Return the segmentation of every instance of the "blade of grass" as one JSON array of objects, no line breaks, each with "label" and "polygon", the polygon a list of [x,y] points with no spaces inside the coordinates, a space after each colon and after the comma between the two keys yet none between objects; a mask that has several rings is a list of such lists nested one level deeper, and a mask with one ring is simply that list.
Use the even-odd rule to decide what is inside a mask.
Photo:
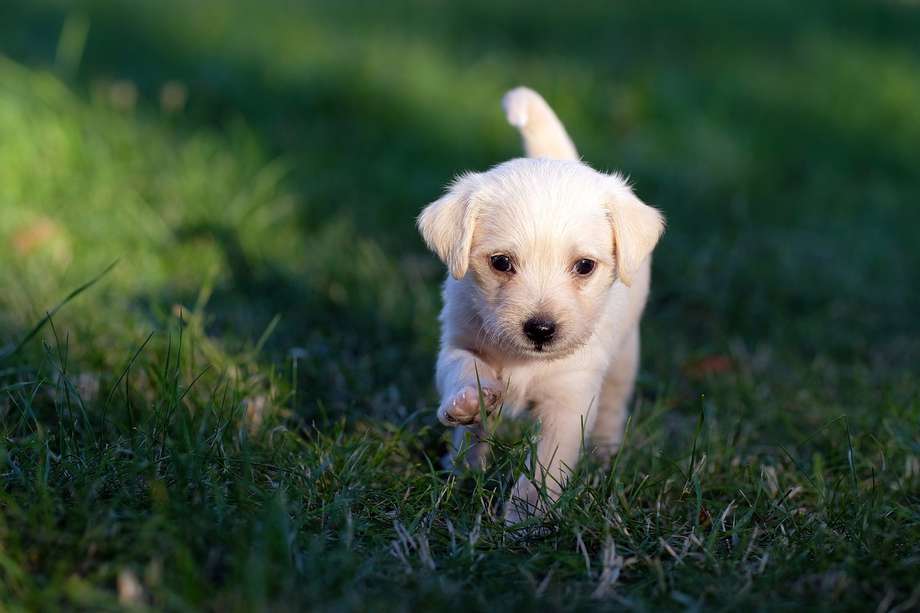
[{"label": "blade of grass", "polygon": [[119,260],[115,260],[100,273],[68,294],[65,298],[47,313],[12,349],[0,353],[0,360],[7,359],[18,353],[30,340],[36,336],[58,311],[78,296],[93,286],[105,276],[118,264]]}]

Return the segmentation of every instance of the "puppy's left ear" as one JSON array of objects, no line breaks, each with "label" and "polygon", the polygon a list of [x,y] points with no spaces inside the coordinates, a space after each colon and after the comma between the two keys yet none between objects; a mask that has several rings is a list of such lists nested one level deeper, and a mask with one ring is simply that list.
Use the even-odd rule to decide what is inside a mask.
[{"label": "puppy's left ear", "polygon": [[468,173],[457,178],[444,196],[427,206],[418,217],[417,225],[426,243],[448,267],[451,275],[457,279],[463,278],[467,272],[472,241],[479,204],[476,195],[480,178],[478,174]]},{"label": "puppy's left ear", "polygon": [[631,284],[633,276],[653,250],[664,230],[665,224],[663,215],[656,209],[643,203],[620,177],[614,177],[615,184],[612,196],[607,205],[614,233],[616,270],[618,279],[628,286]]}]

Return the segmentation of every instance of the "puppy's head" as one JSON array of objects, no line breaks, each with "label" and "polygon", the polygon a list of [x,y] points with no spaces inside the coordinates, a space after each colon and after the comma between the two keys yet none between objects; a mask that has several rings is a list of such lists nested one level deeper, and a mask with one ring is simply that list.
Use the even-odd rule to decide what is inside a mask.
[{"label": "puppy's head", "polygon": [[483,323],[482,336],[506,350],[524,356],[552,358],[569,354],[589,339],[610,287],[618,281],[628,285],[650,253],[664,228],[661,213],[641,202],[621,177],[600,173],[577,161],[518,159],[500,165],[487,172],[460,176],[443,197],[426,207],[417,221],[426,243],[446,263],[452,276],[469,286],[478,315]]}]

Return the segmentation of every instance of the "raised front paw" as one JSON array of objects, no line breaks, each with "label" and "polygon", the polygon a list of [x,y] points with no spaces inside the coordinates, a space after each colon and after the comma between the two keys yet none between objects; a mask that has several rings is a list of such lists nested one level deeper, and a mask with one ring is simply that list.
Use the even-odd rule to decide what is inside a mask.
[{"label": "raised front paw", "polygon": [[[475,386],[467,386],[443,400],[438,412],[439,421],[446,426],[457,426],[474,424],[480,422],[479,389]],[[483,405],[487,414],[491,414],[499,405],[501,400],[501,392],[498,387],[483,384],[481,388]]]}]

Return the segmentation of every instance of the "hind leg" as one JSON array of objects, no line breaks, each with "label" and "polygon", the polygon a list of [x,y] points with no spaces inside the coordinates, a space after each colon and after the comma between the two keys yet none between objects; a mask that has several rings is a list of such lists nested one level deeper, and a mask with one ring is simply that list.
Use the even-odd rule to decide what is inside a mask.
[{"label": "hind leg", "polygon": [[626,340],[610,365],[603,384],[598,406],[598,416],[592,436],[592,442],[597,456],[606,463],[619,449],[623,439],[625,424],[628,413],[628,404],[634,390],[638,370],[640,351],[640,340],[638,327]]},{"label": "hind leg", "polygon": [[460,473],[464,468],[477,469],[486,469],[490,448],[485,429],[481,423],[475,425],[455,428],[452,437],[452,443],[449,454],[444,458],[444,467],[455,473]]}]

